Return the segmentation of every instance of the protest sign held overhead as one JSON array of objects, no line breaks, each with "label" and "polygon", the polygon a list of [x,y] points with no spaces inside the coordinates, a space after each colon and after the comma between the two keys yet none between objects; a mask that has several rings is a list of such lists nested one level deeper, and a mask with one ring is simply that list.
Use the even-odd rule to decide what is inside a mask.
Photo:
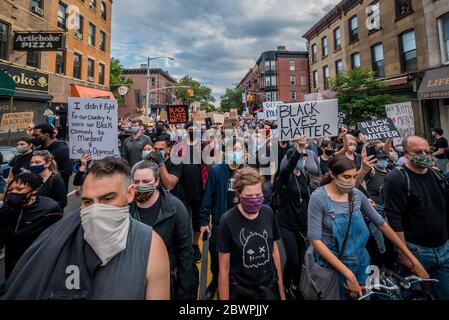
[{"label": "protest sign held overhead", "polygon": [[229,116],[232,119],[238,119],[238,109],[230,109]]},{"label": "protest sign held overhead", "polygon": [[214,113],[213,116],[213,122],[216,123],[220,124],[224,124],[225,116],[221,114]]},{"label": "protest sign held overhead", "polygon": [[81,98],[69,97],[68,103],[69,143],[70,159],[78,159],[84,154],[89,154],[93,160],[98,160],[110,156],[119,155],[117,125],[118,121],[117,117],[118,113],[117,104],[116,100],[103,99]]},{"label": "protest sign held overhead", "polygon": [[401,145],[404,138],[415,134],[414,114],[411,102],[402,103],[386,105],[386,109],[387,117],[390,118],[397,129],[399,133],[400,137],[394,139],[394,146]]},{"label": "protest sign held overhead", "polygon": [[34,112],[19,112],[15,113],[4,113],[2,116],[1,124],[0,126],[0,130],[7,130],[26,129],[31,122],[33,122],[34,114]]},{"label": "protest sign held overhead", "polygon": [[161,121],[166,121],[168,120],[167,111],[160,111],[159,117]]},{"label": "protest sign held overhead", "polygon": [[168,120],[169,124],[184,124],[188,122],[189,120],[189,106],[185,105],[170,105],[172,106],[167,106],[167,112]]},{"label": "protest sign held overhead", "polygon": [[272,121],[277,120],[277,110],[280,105],[284,104],[284,103],[280,101],[275,101],[277,102],[264,102],[263,105],[263,111],[258,113],[258,119],[261,120],[265,120]]},{"label": "protest sign held overhead", "polygon": [[278,113],[277,117],[278,121],[278,133],[280,141],[288,141],[298,139],[300,135],[305,135],[312,138],[319,137],[329,137],[338,135],[338,100],[334,99],[335,100],[326,100],[287,104],[280,105],[278,108]]},{"label": "protest sign held overhead", "polygon": [[388,138],[397,138],[400,136],[397,129],[391,120],[392,119],[385,118],[383,119],[379,119],[363,122],[358,123],[358,129],[362,132],[365,137],[366,141],[379,140],[384,141]]},{"label": "protest sign held overhead", "polygon": [[345,121],[347,117],[348,114],[345,112],[340,111],[338,115],[338,127],[341,128],[345,125]]}]

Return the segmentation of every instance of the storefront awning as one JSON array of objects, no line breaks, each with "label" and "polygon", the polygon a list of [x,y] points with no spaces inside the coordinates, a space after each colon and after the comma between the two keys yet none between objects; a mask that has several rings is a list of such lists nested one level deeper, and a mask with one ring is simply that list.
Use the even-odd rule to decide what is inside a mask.
[{"label": "storefront awning", "polygon": [[426,71],[424,78],[418,91],[418,98],[422,100],[437,99],[442,99],[449,98],[449,66],[436,69]]},{"label": "storefront awning", "polygon": [[0,95],[12,96],[15,94],[16,90],[16,84],[12,78],[6,73],[0,70]]},{"label": "storefront awning", "polygon": [[115,98],[113,94],[109,91],[102,90],[75,85],[71,85],[71,96],[75,97],[88,98],[100,98],[111,99],[115,100]]}]

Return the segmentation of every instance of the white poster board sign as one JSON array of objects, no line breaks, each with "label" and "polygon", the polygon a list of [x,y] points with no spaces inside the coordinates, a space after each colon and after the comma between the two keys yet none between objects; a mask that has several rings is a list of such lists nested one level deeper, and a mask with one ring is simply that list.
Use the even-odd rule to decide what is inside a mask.
[{"label": "white poster board sign", "polygon": [[273,102],[264,102],[263,105],[263,111],[258,113],[257,115],[259,120],[265,120],[272,121],[277,120],[277,110],[280,105],[285,104],[281,101],[277,101]]},{"label": "white poster board sign", "polygon": [[69,141],[70,159],[78,159],[84,154],[89,154],[93,160],[98,160],[110,156],[119,155],[117,126],[118,122],[118,112],[116,100],[69,97],[68,102]]},{"label": "white poster board sign", "polygon": [[396,146],[401,145],[404,138],[411,135],[415,135],[415,130],[414,115],[412,105],[410,101],[402,103],[386,105],[386,109],[387,117],[391,119],[393,123],[396,127],[400,135],[400,138],[394,138],[394,145]]},{"label": "white poster board sign", "polygon": [[300,135],[305,135],[312,138],[321,137],[329,137],[338,135],[338,102],[337,98],[332,100],[325,100],[305,102],[301,103],[283,104],[278,107],[278,133],[280,141],[289,141],[298,139]]}]

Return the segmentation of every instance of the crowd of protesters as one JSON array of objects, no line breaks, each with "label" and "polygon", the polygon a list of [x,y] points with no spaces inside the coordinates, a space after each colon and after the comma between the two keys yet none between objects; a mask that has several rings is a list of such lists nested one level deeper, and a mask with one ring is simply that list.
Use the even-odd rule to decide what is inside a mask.
[{"label": "crowd of protesters", "polygon": [[[435,144],[432,149],[426,140],[417,136],[405,137],[401,145],[394,145],[392,140],[367,142],[361,132],[342,127],[338,136],[312,139],[303,135],[292,141],[278,141],[276,122],[260,121],[250,115],[230,121],[226,128],[221,124],[204,125],[192,119],[186,125],[171,125],[159,120],[150,127],[139,119],[120,119],[118,140],[121,155],[94,161],[87,154],[74,162],[70,160],[67,144],[54,138],[57,133],[51,125],[36,125],[25,138],[17,139],[17,157],[13,159],[4,194],[4,203],[0,211],[0,247],[5,247],[8,281],[4,299],[158,299],[197,300],[200,277],[197,265],[207,253],[200,250],[200,240],[209,240],[210,268],[212,278],[203,297],[207,299],[255,300],[300,299],[307,297],[315,283],[306,277],[310,263],[337,273],[329,284],[334,290],[332,299],[356,299],[363,295],[368,276],[367,267],[374,264],[383,270],[416,275],[422,279],[433,278],[439,281],[434,291],[436,299],[449,299],[449,185],[447,181],[448,144],[441,129],[434,129]],[[76,193],[82,196],[82,204],[77,213],[65,213],[69,180],[73,172]],[[75,290],[66,286],[66,266],[77,266],[81,278]]]}]

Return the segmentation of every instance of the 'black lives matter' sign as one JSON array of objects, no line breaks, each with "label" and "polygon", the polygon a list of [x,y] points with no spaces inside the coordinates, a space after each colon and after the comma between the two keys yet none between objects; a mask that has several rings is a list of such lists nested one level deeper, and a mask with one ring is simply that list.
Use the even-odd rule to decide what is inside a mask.
[{"label": "'black lives matter' sign", "polygon": [[30,32],[16,32],[14,35],[14,50],[19,51],[60,51],[64,50],[65,46],[65,35],[61,32],[57,33],[51,32],[42,33]]},{"label": "'black lives matter' sign", "polygon": [[278,106],[278,111],[277,115],[278,119],[278,133],[280,141],[289,141],[298,139],[302,134],[312,138],[321,137],[329,137],[338,135],[338,100],[334,99],[332,100],[324,100],[299,103],[286,104]]},{"label": "'black lives matter' sign", "polygon": [[391,120],[387,118],[383,118],[385,119],[380,119],[363,122],[358,123],[358,129],[362,132],[365,137],[367,141],[379,140],[384,141],[388,138],[398,138],[400,137],[399,133],[397,129]]}]

